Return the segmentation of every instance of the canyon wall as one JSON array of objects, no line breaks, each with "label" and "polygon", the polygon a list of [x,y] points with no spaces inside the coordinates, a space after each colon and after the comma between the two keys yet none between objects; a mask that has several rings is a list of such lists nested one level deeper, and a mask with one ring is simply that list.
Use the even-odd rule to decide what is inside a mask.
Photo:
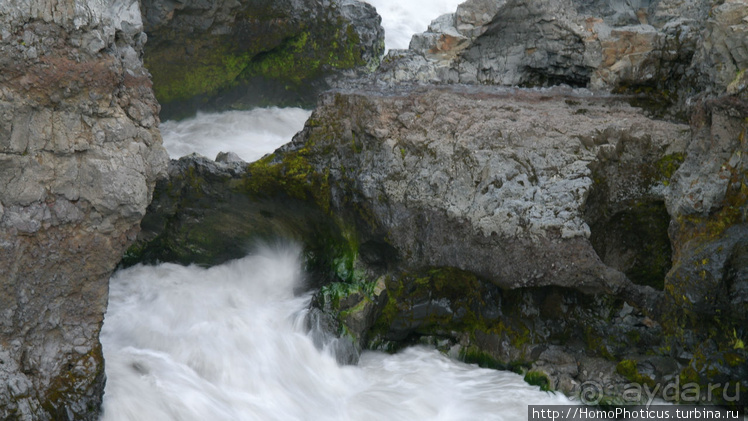
[{"label": "canyon wall", "polygon": [[145,37],[137,0],[110,0],[99,2],[41,0],[3,1],[0,10],[0,179],[3,186],[0,196],[0,344],[0,419],[97,419],[105,380],[99,333],[107,304],[108,278],[137,233],[157,178],[165,173],[167,158],[157,126],[159,106],[153,94],[149,75],[141,62]]},{"label": "canyon wall", "polygon": [[246,109],[251,107],[276,105],[313,107],[318,93],[327,88],[338,78],[369,72],[377,67],[384,52],[384,31],[380,25],[380,18],[369,4],[352,0],[286,0],[278,1],[256,0],[191,0],[180,2],[157,0],[142,0],[148,42],[146,46],[146,67],[152,72],[157,98],[163,107],[162,118],[182,118],[200,110]]}]

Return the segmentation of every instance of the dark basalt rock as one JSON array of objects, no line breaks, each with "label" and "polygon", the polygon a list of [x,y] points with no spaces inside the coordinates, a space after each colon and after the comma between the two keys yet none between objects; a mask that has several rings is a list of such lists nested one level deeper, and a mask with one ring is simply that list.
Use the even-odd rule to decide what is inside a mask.
[{"label": "dark basalt rock", "polygon": [[326,2],[315,0],[287,0],[277,1],[255,0],[222,0],[177,2],[157,0],[143,0],[142,5],[148,40],[145,52],[145,62],[153,77],[155,94],[162,106],[161,118],[180,118],[191,115],[197,110],[220,110],[272,105],[312,107],[320,90],[327,89],[336,77],[369,72],[377,66],[384,51],[384,39],[379,17],[373,7],[363,2],[344,0]]}]

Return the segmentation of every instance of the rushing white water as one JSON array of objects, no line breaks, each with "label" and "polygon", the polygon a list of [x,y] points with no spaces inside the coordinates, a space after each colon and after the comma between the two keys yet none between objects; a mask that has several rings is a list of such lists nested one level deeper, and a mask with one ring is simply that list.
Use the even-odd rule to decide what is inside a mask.
[{"label": "rushing white water", "polygon": [[298,108],[273,108],[259,108],[247,111],[230,111],[219,113],[199,113],[196,117],[178,122],[172,121],[164,121],[160,127],[164,145],[171,158],[177,158],[195,152],[214,160],[218,152],[234,152],[247,162],[252,162],[288,142],[294,134],[302,129],[312,112]]},{"label": "rushing white water", "polygon": [[102,421],[149,420],[515,420],[526,418],[528,404],[568,404],[566,397],[545,393],[527,384],[516,374],[485,369],[451,360],[434,350],[418,347],[393,355],[371,352],[364,353],[358,366],[339,366],[332,355],[318,350],[304,330],[303,318],[311,296],[294,297],[293,289],[302,279],[298,248],[291,247],[264,248],[248,257],[208,269],[167,264],[152,267],[140,266],[117,272],[111,279],[109,306],[101,336],[106,362],[107,378]]},{"label": "rushing white water", "polygon": [[431,21],[444,14],[456,12],[457,6],[465,0],[364,0],[376,8],[378,13],[382,18],[382,25],[385,30],[385,41],[386,49],[407,49],[413,34],[422,32],[426,30]]}]

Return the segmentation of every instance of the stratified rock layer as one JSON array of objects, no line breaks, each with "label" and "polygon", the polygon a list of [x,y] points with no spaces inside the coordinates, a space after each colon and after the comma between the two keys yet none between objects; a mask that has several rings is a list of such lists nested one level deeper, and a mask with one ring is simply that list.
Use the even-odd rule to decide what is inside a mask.
[{"label": "stratified rock layer", "polygon": [[97,419],[105,380],[99,333],[107,303],[108,277],[139,230],[138,225],[150,200],[155,180],[165,169],[166,157],[157,128],[158,106],[153,95],[148,74],[140,58],[145,40],[137,1],[69,2],[41,0],[3,3],[0,14],[0,183],[0,291],[0,419]]},{"label": "stratified rock layer", "polygon": [[220,0],[214,1],[190,0],[182,2],[147,0],[142,2],[148,40],[145,55],[146,65],[152,73],[156,95],[163,107],[162,118],[184,117],[200,109],[223,109],[273,105],[314,106],[318,92],[329,87],[330,79],[341,74],[371,71],[377,66],[384,51],[384,34],[379,17],[373,7],[366,3],[350,0],[321,1],[317,0]]},{"label": "stratified rock layer", "polygon": [[745,70],[748,66],[748,4],[743,0],[717,2],[706,0],[673,1],[669,0],[618,1],[532,0],[468,0],[459,6],[456,12],[436,19],[425,33],[413,36],[409,50],[393,50],[383,61],[377,80],[388,83],[417,82],[544,86],[561,84],[598,90],[645,94],[662,115],[670,105],[678,105],[672,115],[684,116],[687,111],[684,107],[688,98],[702,95],[739,94],[744,100],[748,94]]}]

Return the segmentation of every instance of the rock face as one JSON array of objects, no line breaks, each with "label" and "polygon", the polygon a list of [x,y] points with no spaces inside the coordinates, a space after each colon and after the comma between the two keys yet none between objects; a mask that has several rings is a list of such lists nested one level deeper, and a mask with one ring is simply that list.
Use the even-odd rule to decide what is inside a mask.
[{"label": "rock face", "polygon": [[[683,152],[689,132],[688,126],[647,119],[642,113],[615,99],[594,97],[579,93],[499,91],[447,89],[388,97],[373,93],[329,95],[322,100],[300,140],[314,139],[315,149],[332,151],[311,160],[318,171],[328,168],[330,178],[341,186],[333,190],[334,199],[346,195],[366,209],[383,232],[386,242],[397,249],[405,267],[448,266],[469,271],[504,288],[531,287],[555,285],[590,291],[620,291],[628,283],[623,275],[601,263],[589,241],[591,233],[583,211],[594,185],[590,166],[610,160],[623,161],[627,144],[645,145],[649,154],[658,157]],[[629,191],[618,189],[618,201],[656,193],[660,182],[655,175],[649,179],[627,180]]]},{"label": "rock face", "polygon": [[673,240],[674,264],[665,281],[665,313],[671,322],[666,326],[680,357],[690,363],[681,376],[685,379],[701,383],[720,381],[724,383],[728,377],[745,379],[748,373],[745,362],[747,283],[746,262],[745,258],[748,244],[748,164],[745,157],[748,152],[748,104],[734,95],[703,102],[692,113],[693,138],[686,150],[686,157],[680,169],[675,173],[666,195],[666,204],[673,221],[670,227],[670,236]]},{"label": "rock face", "polygon": [[[646,401],[643,385],[668,399],[666,386],[693,384],[702,392],[676,396],[682,401],[745,405],[748,392],[746,337],[746,241],[748,218],[748,173],[744,161],[748,131],[745,42],[748,9],[745,1],[572,1],[470,0],[433,22],[428,32],[414,37],[410,50],[391,52],[368,84],[324,94],[304,130],[274,154],[249,165],[210,162],[194,157],[173,165],[172,178],[152,206],[154,223],[131,251],[133,258],[220,262],[230,255],[208,255],[210,250],[230,250],[252,238],[276,234],[301,239],[324,286],[317,293],[310,323],[338,334],[348,363],[362,347],[391,350],[416,342],[427,342],[467,361],[525,372],[529,381],[585,399],[586,403],[630,404]],[[214,221],[219,232],[224,221],[241,227],[234,234],[211,235]],[[315,234],[297,228],[318,220]],[[272,220],[273,230],[253,227]],[[639,394],[630,395],[632,385],[639,385]],[[476,85],[522,85],[516,88]],[[316,212],[311,220],[297,217]]]},{"label": "rock face", "polygon": [[371,5],[353,0],[288,0],[278,1],[256,0],[191,0],[180,2],[157,0],[143,0],[142,4],[148,38],[145,55],[146,66],[152,73],[157,98],[162,105],[162,117],[167,118],[189,115],[199,109],[245,108],[261,105],[300,105],[313,106],[318,92],[327,88],[334,77],[339,74],[371,71],[377,66],[384,51],[384,36],[379,17]]},{"label": "rock face", "polygon": [[0,340],[0,419],[97,419],[105,380],[99,333],[107,302],[109,275],[137,233],[139,223],[150,200],[155,180],[165,169],[166,157],[157,128],[158,110],[147,71],[142,67],[141,54],[145,40],[137,1],[72,2],[38,1],[4,2],[0,12],[0,175],[3,186],[0,198]]},{"label": "rock face", "polygon": [[[341,360],[351,362],[360,348],[394,349],[418,341],[430,342],[465,360],[497,368],[523,370],[548,387],[578,396],[591,381],[601,389],[597,401],[633,403],[622,399],[627,384],[667,385],[677,377],[704,384],[718,380],[713,374],[743,380],[742,313],[746,301],[742,265],[745,215],[744,170],[736,170],[735,181],[709,175],[717,170],[703,162],[732,162],[743,154],[744,115],[733,115],[726,126],[720,110],[736,109],[734,103],[715,102],[693,126],[652,119],[620,97],[591,95],[587,90],[555,89],[536,91],[465,86],[419,89],[339,91],[325,94],[303,131],[288,145],[260,161],[211,183],[209,175],[226,166],[201,158],[185,158],[152,206],[155,234],[132,250],[135,258],[208,262],[200,250],[238,249],[272,221],[271,234],[300,239],[315,258],[316,270],[325,285],[318,293],[311,323],[340,335]],[[700,282],[706,243],[722,250],[713,263],[714,281],[709,287]],[[699,288],[726,291],[713,304],[706,293],[690,307],[679,301],[682,294],[698,294]],[[723,319],[718,336],[711,334],[703,314],[733,311],[737,316]],[[712,209],[698,217],[687,204],[677,205],[686,196],[691,204],[711,198]],[[716,237],[690,242],[704,226],[714,227]],[[312,221],[325,228],[314,234],[297,230]],[[297,214],[314,216],[304,222],[280,209],[306,209]],[[245,215],[220,224],[229,208]],[[325,238],[320,244],[340,244],[335,248],[310,245],[309,238]],[[207,235],[223,226],[244,227],[219,235]],[[733,365],[704,363],[723,355]],[[722,208],[734,219],[717,219]],[[215,191],[232,191],[230,200]],[[698,349],[703,339],[714,346]],[[717,142],[723,146],[711,149],[703,146]]]},{"label": "rock face", "polygon": [[[590,381],[600,388],[595,401],[634,403],[625,392],[633,383],[662,389],[676,380],[699,385],[705,393],[694,400],[745,405],[745,400],[728,399],[747,389],[745,335],[745,242],[748,217],[748,173],[743,162],[748,129],[746,103],[734,96],[707,101],[687,125],[648,118],[643,110],[629,106],[625,97],[595,96],[584,90],[554,89],[537,91],[462,87],[336,92],[324,96],[304,129],[290,144],[277,152],[276,161],[288,167],[288,154],[302,154],[309,174],[324,174],[324,184],[309,184],[311,189],[329,188],[330,211],[355,230],[357,258],[353,278],[325,288],[318,294],[318,307],[336,316],[338,332],[359,347],[394,349],[414,341],[429,341],[463,358],[495,367],[530,370],[529,379],[542,378],[548,387],[579,396]],[[706,396],[709,384],[721,383],[720,396]],[[381,285],[383,276],[388,298],[381,306]]]},{"label": "rock face", "polygon": [[[256,164],[251,172],[247,172],[248,164],[241,162],[215,162],[207,158],[195,154],[171,161],[168,170],[169,178],[157,183],[153,200],[143,221],[138,243],[132,246],[123,260],[124,265],[145,261],[150,262],[164,261],[213,265],[245,256],[257,242],[274,241],[280,238],[304,243],[310,272],[320,268],[319,276],[329,277],[332,264],[323,259],[344,254],[346,241],[335,221],[303,194],[285,194],[283,189],[273,184],[283,180],[275,174],[263,173],[260,165]],[[259,190],[257,185],[262,185],[265,189]]]},{"label": "rock face", "polygon": [[388,83],[410,82],[490,84],[529,86],[549,86],[563,83],[572,86],[608,91],[656,94],[651,98],[663,105],[678,104],[682,107],[687,98],[697,94],[720,94],[729,89],[731,93],[746,96],[746,76],[741,72],[748,66],[747,23],[748,5],[742,0],[725,1],[718,4],[705,0],[681,1],[600,1],[586,2],[570,0],[538,1],[512,0],[469,0],[459,6],[456,13],[443,16],[433,22],[426,33],[414,36],[409,50],[390,52],[383,62],[378,79]]},{"label": "rock face", "polygon": [[[468,0],[456,12],[434,20],[426,33],[414,36],[409,50],[390,52],[373,81],[377,87],[404,83],[542,86],[565,85],[588,88],[599,94],[608,92],[634,94],[628,101],[647,110],[648,115],[691,123],[685,144],[665,152],[656,140],[602,127],[595,137],[580,137],[586,147],[597,147],[596,159],[588,162],[592,184],[576,213],[589,229],[588,241],[605,267],[622,272],[628,280],[663,291],[664,296],[639,295],[639,301],[625,288],[607,298],[622,299],[637,309],[633,311],[595,295],[595,304],[563,291],[523,292],[516,298],[526,304],[507,310],[505,294],[483,289],[480,295],[463,294],[456,305],[454,295],[439,295],[440,276],[422,272],[388,283],[389,297],[397,296],[395,309],[386,307],[372,329],[400,342],[417,319],[417,335],[429,335],[439,314],[457,314],[457,309],[474,308],[477,297],[491,297],[503,324],[486,334],[476,334],[493,315],[478,313],[479,326],[459,324],[453,330],[471,332],[467,357],[473,345],[501,361],[534,361],[532,369],[546,375],[548,387],[579,393],[579,383],[594,381],[603,399],[620,399],[624,381],[663,387],[677,381],[699,385],[702,393],[692,400],[745,405],[746,378],[745,319],[745,246],[748,196],[745,158],[748,128],[747,49],[748,5],[744,0],[700,1],[581,2],[577,1]],[[442,224],[437,217],[428,216],[429,232],[418,232],[428,245],[414,242],[437,262],[453,262],[433,244],[448,243],[431,232]],[[447,171],[441,181],[423,179],[407,184],[407,198],[417,197],[422,189],[459,180]],[[474,258],[486,267],[497,257],[451,249],[461,263]],[[535,213],[554,198],[546,193],[529,200]],[[507,260],[526,276],[537,273],[516,263],[521,258],[510,255]],[[533,266],[554,254],[529,252]],[[577,125],[558,122],[551,127],[564,134]],[[374,203],[370,195],[361,201],[381,210],[382,192]],[[536,271],[544,277],[560,272],[555,265]],[[566,244],[576,266],[584,254]],[[720,397],[703,394],[708,385],[717,385]],[[569,318],[568,306],[572,305],[587,309]],[[444,209],[459,210],[461,201],[449,200]],[[527,340],[552,346],[545,350],[526,345]],[[632,325],[647,326],[650,330],[631,330],[633,314],[640,318]],[[495,276],[507,265],[503,262],[487,271]],[[478,288],[461,275],[452,277],[467,282],[465,291]],[[572,179],[565,173],[564,190],[569,195]],[[586,345],[576,346],[569,338],[585,337]],[[523,334],[523,323],[532,332],[543,332],[539,337]],[[544,314],[542,309],[558,305],[562,311]],[[591,313],[608,323],[584,321]],[[608,146],[596,142],[611,136],[617,139]],[[434,197],[449,197],[450,192],[433,190]],[[581,276],[565,285],[584,286]],[[418,224],[410,221],[402,229],[412,232]],[[404,260],[419,259],[419,252],[410,252]],[[388,222],[408,213],[398,209]],[[464,238],[459,223],[449,225]],[[379,189],[392,184],[386,179],[377,183]],[[480,184],[467,197],[475,201]],[[431,289],[418,291],[427,278]],[[360,180],[350,189],[364,191]],[[487,276],[472,266],[468,272]],[[664,132],[678,138],[676,128]],[[562,297],[549,304],[545,297]],[[628,340],[617,342],[609,333]],[[589,373],[602,373],[600,378],[588,377]],[[448,329],[435,330],[442,338]],[[495,187],[507,187],[503,178]],[[388,231],[387,240],[399,239]],[[467,190],[467,182],[454,191]],[[517,230],[528,231],[521,222]]]}]

